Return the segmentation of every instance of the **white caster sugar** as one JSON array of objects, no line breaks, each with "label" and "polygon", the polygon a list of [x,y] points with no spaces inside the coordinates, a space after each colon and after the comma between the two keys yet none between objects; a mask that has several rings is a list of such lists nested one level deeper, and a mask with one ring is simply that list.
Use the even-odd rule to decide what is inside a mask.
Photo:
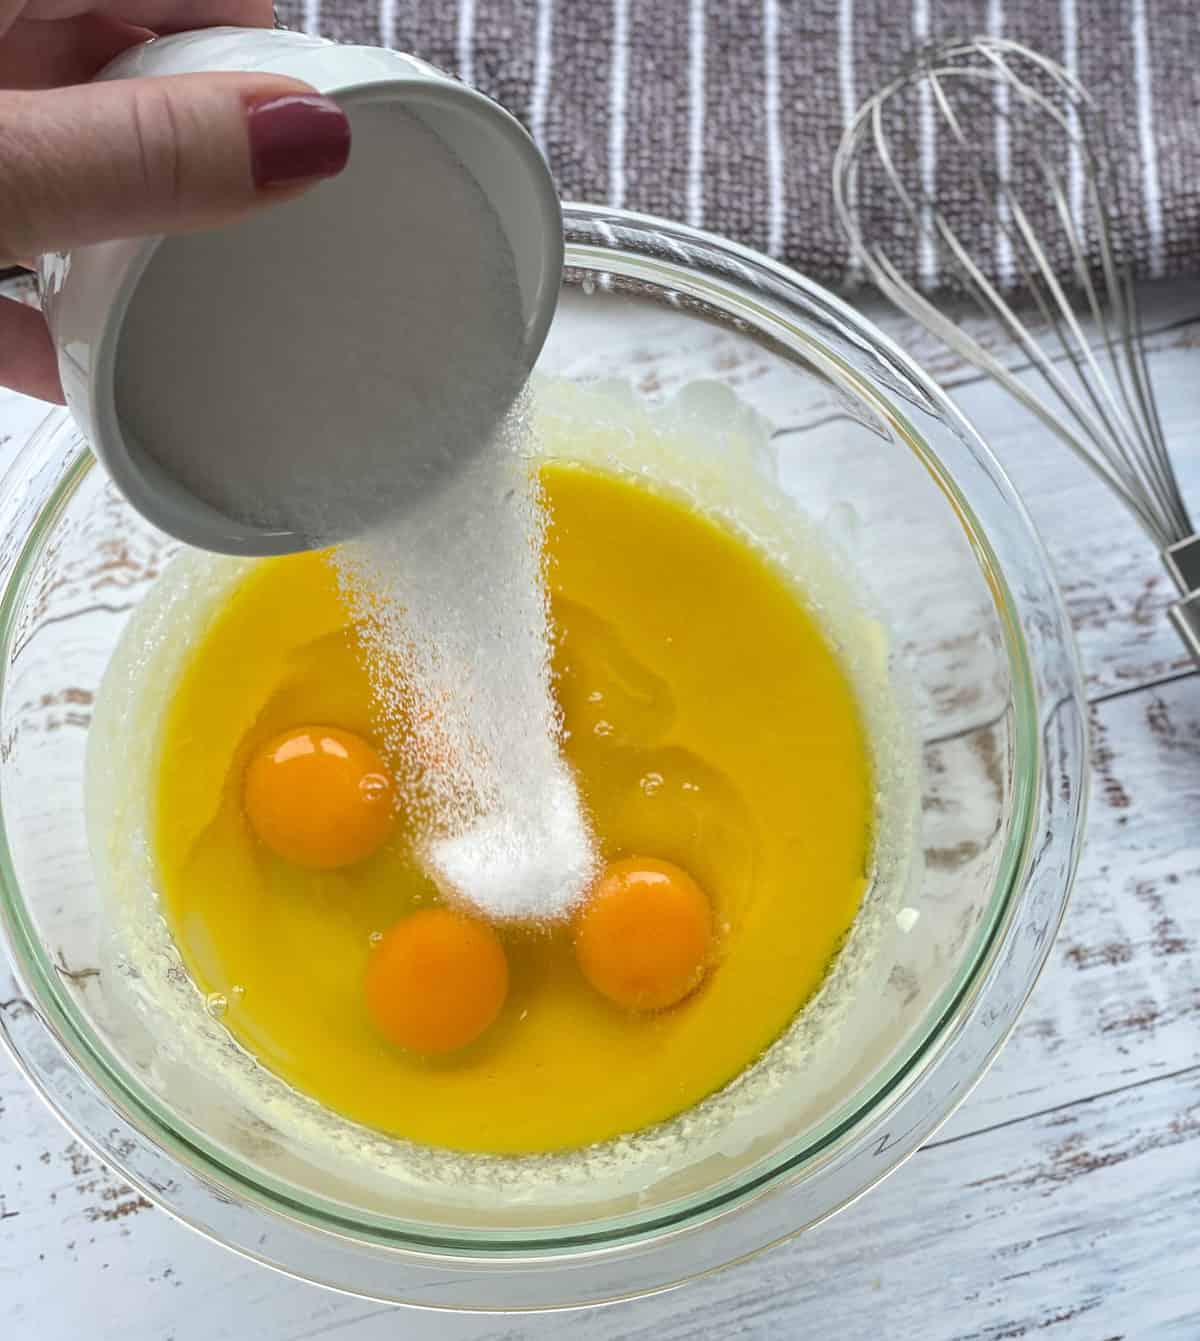
[{"label": "white caster sugar", "polygon": [[335,555],[344,592],[359,619],[385,748],[400,777],[402,794],[428,836],[421,856],[443,891],[495,919],[553,920],[567,913],[586,889],[597,868],[593,844],[574,781],[559,752],[560,721],[550,682],[550,630],[541,567],[542,517],[530,461],[522,448],[525,421],[515,414],[503,432],[420,509],[341,547]]},{"label": "white caster sugar", "polygon": [[[117,366],[117,403],[127,433],[192,492],[237,521],[297,532],[319,547],[356,537],[337,557],[344,590],[359,614],[387,753],[428,837],[424,859],[443,889],[494,917],[551,918],[561,915],[584,890],[595,866],[591,841],[573,779],[558,753],[558,717],[550,690],[548,618],[540,570],[541,514],[520,448],[518,418],[499,430],[526,380],[524,320],[511,248],[490,205],[463,166],[421,122],[388,104],[351,107],[356,155],[332,192],[319,187],[280,209],[227,229],[174,240],[152,262],[130,308]],[[231,323],[228,295],[247,291],[262,300]],[[392,168],[385,180],[378,176],[381,145]]]},{"label": "white caster sugar", "polygon": [[493,917],[534,921],[552,920],[569,912],[595,875],[596,863],[591,838],[582,813],[574,780],[565,764],[555,760],[545,766],[545,776],[532,775],[519,795],[510,795],[461,829],[453,824],[428,846],[427,861],[438,882]]}]

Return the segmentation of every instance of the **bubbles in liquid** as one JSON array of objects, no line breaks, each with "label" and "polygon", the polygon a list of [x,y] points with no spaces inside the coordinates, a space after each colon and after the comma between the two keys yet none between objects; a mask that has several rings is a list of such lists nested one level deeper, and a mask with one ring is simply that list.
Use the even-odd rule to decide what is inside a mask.
[{"label": "bubbles in liquid", "polygon": [[640,780],[640,787],[644,795],[651,797],[661,790],[664,783],[663,775],[652,771],[645,774]]},{"label": "bubbles in liquid", "polygon": [[238,1003],[245,997],[245,987],[240,984],[235,984],[230,991],[230,996],[234,1004]]},{"label": "bubbles in liquid", "polygon": [[605,737],[611,735],[614,730],[613,724],[606,720],[598,720],[593,727],[593,733],[598,736]]},{"label": "bubbles in liquid", "polygon": [[221,1018],[227,1011],[229,1004],[227,996],[220,992],[210,992],[205,999],[205,1008],[210,1015],[215,1018]]},{"label": "bubbles in liquid", "polygon": [[382,942],[383,938],[383,932],[378,930],[372,930],[367,937],[369,947],[374,948]]}]

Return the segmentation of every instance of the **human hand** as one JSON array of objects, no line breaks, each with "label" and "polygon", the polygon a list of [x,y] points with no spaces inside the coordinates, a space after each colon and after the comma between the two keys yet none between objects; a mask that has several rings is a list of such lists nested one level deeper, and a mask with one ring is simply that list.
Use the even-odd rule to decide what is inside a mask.
[{"label": "human hand", "polygon": [[[223,24],[269,27],[273,20],[271,0],[0,0],[0,267],[31,263],[38,254],[111,239],[194,230],[226,223],[270,203],[290,198],[344,167],[349,154],[350,126],[340,107],[297,80],[261,74],[198,74],[85,83],[121,51],[156,34]],[[48,400],[62,402],[56,359],[47,326],[38,310],[0,298],[0,384]]]}]

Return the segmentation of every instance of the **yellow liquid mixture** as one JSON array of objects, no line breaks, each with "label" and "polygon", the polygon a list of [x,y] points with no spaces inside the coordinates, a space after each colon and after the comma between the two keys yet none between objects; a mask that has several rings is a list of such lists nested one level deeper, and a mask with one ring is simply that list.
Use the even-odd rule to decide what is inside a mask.
[{"label": "yellow liquid mixture", "polygon": [[429,1057],[403,1052],[381,1036],[367,1010],[363,986],[372,935],[439,896],[412,856],[413,835],[402,819],[383,848],[357,865],[334,871],[301,870],[272,855],[250,832],[241,806],[245,760],[264,740],[298,723],[324,722],[375,738],[371,692],[330,564],[315,554],[263,562],[238,586],[193,653],[166,718],[157,788],[154,843],[165,911],[184,960],[202,991],[226,997],[225,1023],[240,1042],[283,1079],[349,1118],[417,1142],[465,1151],[519,1154],[568,1149],[629,1133],[677,1115],[732,1080],[782,1033],[820,983],[856,915],[864,892],[871,847],[871,766],[859,712],[847,677],[789,579],[732,530],[638,481],[556,461],[540,473],[551,522],[547,543],[556,643],[554,683],[565,721],[565,745],[605,860],[633,853],[672,861],[696,878],[714,904],[717,956],[700,989],[674,1008],[644,1015],[623,1011],[591,988],[578,969],[568,929],[498,928],[509,959],[511,988],[499,1020],[458,1053]]}]

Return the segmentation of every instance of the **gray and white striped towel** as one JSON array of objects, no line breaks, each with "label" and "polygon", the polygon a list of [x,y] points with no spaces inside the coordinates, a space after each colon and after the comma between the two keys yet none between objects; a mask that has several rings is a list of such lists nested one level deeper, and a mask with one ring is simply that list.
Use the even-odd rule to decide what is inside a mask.
[{"label": "gray and white striped towel", "polygon": [[[279,16],[290,26],[344,40],[388,45],[413,52],[477,86],[521,117],[548,156],[564,197],[649,211],[717,231],[784,259],[814,277],[837,285],[847,277],[846,248],[833,213],[830,183],[833,151],[858,104],[896,72],[911,48],[930,39],[985,33],[1016,38],[1062,61],[1100,100],[1121,153],[1134,255],[1140,274],[1154,277],[1194,270],[1200,257],[1200,2],[1196,0],[456,0],[282,0]],[[897,258],[928,288],[942,279],[913,249]],[[954,197],[952,166],[936,179],[939,196]]]}]

